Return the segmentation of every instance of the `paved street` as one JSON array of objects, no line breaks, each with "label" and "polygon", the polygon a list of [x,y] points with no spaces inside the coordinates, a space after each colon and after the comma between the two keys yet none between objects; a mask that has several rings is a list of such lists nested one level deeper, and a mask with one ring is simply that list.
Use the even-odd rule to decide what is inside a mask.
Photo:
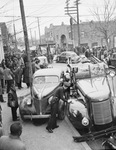
[{"label": "paved street", "polygon": [[[78,132],[74,129],[66,117],[66,120],[58,122],[59,126],[59,128],[54,130],[54,133],[52,134],[48,133],[45,128],[46,128],[47,121],[43,124],[39,124],[39,122],[36,126],[32,123],[33,122],[29,120],[25,122],[24,122],[21,120],[23,127],[23,132],[21,136],[21,139],[25,142],[27,149],[28,150],[66,150],[91,150],[88,145],[84,142],[85,143],[75,143],[73,140],[72,136],[74,136],[78,135]],[[3,111],[2,110],[3,122],[3,128],[5,132],[5,134],[8,134],[10,125],[10,124],[14,123],[12,121],[10,108],[9,107],[8,108],[6,103],[1,103]],[[18,96],[22,96],[28,93],[29,91],[30,90],[25,87],[21,90],[18,90],[17,88],[17,92]],[[7,96],[5,93],[4,96],[5,100],[7,100]]]}]

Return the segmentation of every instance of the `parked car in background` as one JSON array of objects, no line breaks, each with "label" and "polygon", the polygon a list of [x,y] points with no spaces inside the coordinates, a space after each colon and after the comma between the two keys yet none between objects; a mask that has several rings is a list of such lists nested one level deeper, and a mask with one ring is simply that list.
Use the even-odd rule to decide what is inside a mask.
[{"label": "parked car in background", "polygon": [[40,64],[39,62],[40,65],[40,68],[47,68],[48,66],[48,61],[46,56],[37,56],[39,57],[35,57],[34,59],[38,58],[40,60]]},{"label": "parked car in background", "polygon": [[[50,116],[50,110],[51,104],[50,106],[49,102],[55,91],[60,85],[61,87],[61,79],[62,71],[61,69],[51,68],[44,68],[46,69],[41,69],[35,72],[33,76],[32,91],[32,95],[29,95],[20,101],[19,109],[20,115],[23,120],[27,118],[33,119],[38,118],[49,118]],[[60,119],[64,119],[64,102],[61,100],[60,100],[58,112],[58,118]]]},{"label": "parked car in background", "polygon": [[67,63],[68,61],[68,60],[72,63],[77,63],[79,58],[79,56],[73,51],[64,51],[66,52],[62,52],[59,56],[58,54],[56,62],[59,63]]}]

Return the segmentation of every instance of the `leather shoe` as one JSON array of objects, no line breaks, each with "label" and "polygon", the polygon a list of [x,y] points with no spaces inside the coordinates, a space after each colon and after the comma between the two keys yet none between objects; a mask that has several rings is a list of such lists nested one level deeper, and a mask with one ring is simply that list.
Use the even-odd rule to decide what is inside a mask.
[{"label": "leather shoe", "polygon": [[53,129],[58,128],[60,126],[57,125],[52,128]]},{"label": "leather shoe", "polygon": [[49,133],[53,133],[52,129],[49,129],[47,126],[46,129],[47,129]]}]

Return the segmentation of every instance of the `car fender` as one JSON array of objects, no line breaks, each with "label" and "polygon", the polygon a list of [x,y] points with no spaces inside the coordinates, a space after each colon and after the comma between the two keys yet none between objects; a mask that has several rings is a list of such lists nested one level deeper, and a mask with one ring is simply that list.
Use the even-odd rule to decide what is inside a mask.
[{"label": "car fender", "polygon": [[85,105],[80,101],[76,99],[71,99],[72,103],[69,104],[69,113],[73,114],[79,112],[81,113],[83,117],[85,117],[89,119],[87,109]]},{"label": "car fender", "polygon": [[25,114],[31,114],[29,113],[34,114],[36,113],[36,110],[34,106],[33,101],[32,102],[30,105],[27,105],[28,98],[30,101],[31,99],[31,95],[26,96],[24,99],[23,98],[20,102],[19,107],[20,111],[25,112],[27,113]]}]

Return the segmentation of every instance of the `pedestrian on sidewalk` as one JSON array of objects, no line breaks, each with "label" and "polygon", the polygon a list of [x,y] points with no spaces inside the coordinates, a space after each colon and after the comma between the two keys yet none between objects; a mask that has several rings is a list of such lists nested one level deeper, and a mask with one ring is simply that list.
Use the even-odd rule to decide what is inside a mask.
[{"label": "pedestrian on sidewalk", "polygon": [[60,127],[57,125],[57,117],[56,116],[58,112],[59,101],[60,99],[64,101],[65,102],[67,102],[66,98],[64,97],[65,95],[64,96],[65,92],[65,91],[69,86],[69,85],[66,81],[61,87],[57,88],[50,102],[51,106],[51,116],[48,122],[48,124],[46,128],[47,129],[49,133],[53,133],[53,129]]},{"label": "pedestrian on sidewalk", "polygon": [[26,147],[24,143],[22,142],[20,137],[22,133],[22,127],[21,123],[17,122],[15,123],[13,123],[10,127],[10,134],[6,136],[7,135],[3,135],[0,139],[0,150],[26,150]]},{"label": "pedestrian on sidewalk", "polygon": [[28,89],[30,86],[30,77],[29,64],[30,63],[26,62],[23,70],[23,81],[27,86]]},{"label": "pedestrian on sidewalk", "polygon": [[8,94],[8,107],[11,107],[12,119],[14,121],[20,120],[19,119],[17,116],[17,110],[19,106],[18,103],[18,99],[16,91],[14,84],[12,84],[10,90]]},{"label": "pedestrian on sidewalk", "polygon": [[3,95],[4,89],[4,85],[5,87],[4,82],[5,84],[4,79],[4,71],[1,64],[0,65],[0,102],[7,102],[5,101],[4,100]]},{"label": "pedestrian on sidewalk", "polygon": [[18,65],[18,69],[17,67],[16,70],[14,72],[15,78],[15,82],[18,87],[18,89],[21,89],[22,87],[22,78],[24,66],[22,63],[19,67]]},{"label": "pedestrian on sidewalk", "polygon": [[11,85],[14,83],[14,75],[12,71],[8,68],[5,66],[4,73],[5,79],[7,86],[7,94],[10,90]]},{"label": "pedestrian on sidewalk", "polygon": [[3,134],[3,130],[2,125],[2,108],[0,104],[0,138]]}]

